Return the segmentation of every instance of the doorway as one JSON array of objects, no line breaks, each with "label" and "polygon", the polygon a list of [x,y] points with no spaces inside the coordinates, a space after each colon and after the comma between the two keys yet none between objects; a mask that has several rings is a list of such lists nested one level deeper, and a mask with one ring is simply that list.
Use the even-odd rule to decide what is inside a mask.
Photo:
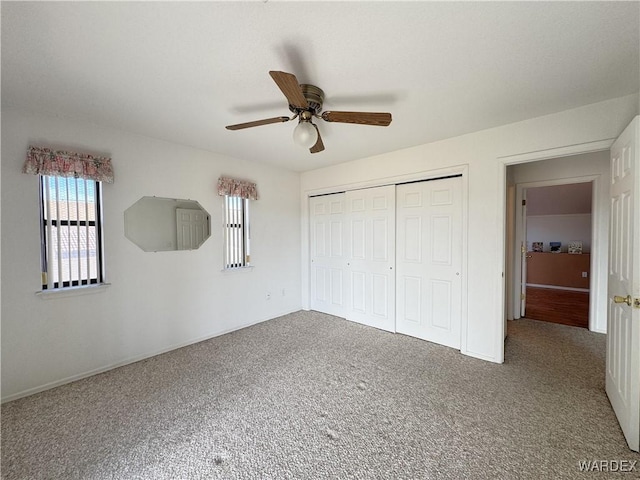
[{"label": "doorway", "polygon": [[[505,320],[516,320],[522,317],[523,307],[526,311],[527,264],[522,261],[531,260],[526,256],[533,256],[533,242],[542,242],[543,255],[553,264],[563,258],[578,265],[571,266],[579,276],[573,279],[578,283],[559,285],[566,292],[588,293],[588,321],[586,325],[591,331],[606,333],[608,235],[609,207],[607,201],[609,178],[609,150],[599,144],[592,147],[598,150],[560,157],[532,158],[506,166],[506,185],[509,202],[507,206],[507,224],[506,241],[509,246],[505,260],[507,268],[505,288],[507,292]],[[561,230],[567,226],[555,219],[542,218],[542,225],[546,222],[550,237],[543,237],[539,227],[534,228],[534,235],[541,237],[527,240],[526,225],[526,205],[522,205],[529,191],[549,196],[550,189],[537,191],[533,189],[551,187],[584,189],[591,188],[590,235],[585,234],[585,218],[580,219],[583,224],[582,228],[568,233]],[[568,253],[569,242],[582,241],[583,256]],[[561,254],[556,257],[549,257],[552,242],[559,241]],[[561,299],[567,309],[575,308],[569,299]],[[530,281],[534,287],[544,285],[535,281]],[[564,297],[579,296],[574,294],[563,293]],[[557,287],[554,292],[545,291],[541,293],[559,293]],[[573,196],[575,192],[564,190]],[[588,258],[584,253],[588,246]],[[585,271],[587,283],[582,276]],[[583,238],[568,238],[573,235]],[[583,269],[586,261],[589,268]],[[560,239],[559,235],[569,235]],[[544,303],[549,299],[540,299]],[[554,220],[556,225],[550,227]],[[553,208],[552,204],[545,208]]]},{"label": "doorway", "polygon": [[592,212],[593,182],[572,183],[544,185],[522,188],[522,242],[525,252],[522,256],[521,317],[585,328],[589,328],[590,264],[592,237]]}]

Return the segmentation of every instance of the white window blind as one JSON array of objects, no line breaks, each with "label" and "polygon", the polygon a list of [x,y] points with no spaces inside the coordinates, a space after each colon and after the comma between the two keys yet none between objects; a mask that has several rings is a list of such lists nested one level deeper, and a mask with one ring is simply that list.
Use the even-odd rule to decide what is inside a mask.
[{"label": "white window blind", "polygon": [[250,260],[249,245],[250,241],[249,230],[249,200],[238,196],[225,195],[224,210],[225,269],[231,269],[245,267],[250,265]]},{"label": "white window blind", "polygon": [[89,179],[41,175],[40,181],[41,217],[42,289],[53,289],[101,283],[103,280],[102,267],[101,208],[100,182]]}]

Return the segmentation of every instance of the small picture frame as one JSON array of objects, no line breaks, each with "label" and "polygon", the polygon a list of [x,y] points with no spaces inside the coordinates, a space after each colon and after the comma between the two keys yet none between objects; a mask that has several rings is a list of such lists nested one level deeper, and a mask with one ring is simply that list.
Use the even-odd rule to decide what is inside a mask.
[{"label": "small picture frame", "polygon": [[561,242],[550,242],[550,252],[553,253],[561,253],[561,246],[562,246]]},{"label": "small picture frame", "polygon": [[583,252],[583,248],[582,241],[570,241],[568,244],[568,253],[571,254],[582,254]]},{"label": "small picture frame", "polygon": [[532,251],[535,252],[543,252],[543,242],[532,242]]}]

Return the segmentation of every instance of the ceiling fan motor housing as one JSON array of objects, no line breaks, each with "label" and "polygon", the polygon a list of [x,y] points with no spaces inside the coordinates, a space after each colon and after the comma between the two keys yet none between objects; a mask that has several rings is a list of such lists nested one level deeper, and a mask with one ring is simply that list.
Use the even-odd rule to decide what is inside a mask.
[{"label": "ceiling fan motor housing", "polygon": [[[321,112],[324,98],[324,94],[323,90],[316,86],[308,84],[301,84],[300,87],[304,96],[308,103],[308,107],[306,110],[311,112],[316,115],[317,115]],[[295,113],[299,113],[300,109],[293,106],[289,105],[290,110]]]}]

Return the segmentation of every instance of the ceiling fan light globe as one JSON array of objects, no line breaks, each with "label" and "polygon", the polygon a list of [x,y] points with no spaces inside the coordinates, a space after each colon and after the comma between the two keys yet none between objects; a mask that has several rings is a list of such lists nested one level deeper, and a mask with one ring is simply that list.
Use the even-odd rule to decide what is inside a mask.
[{"label": "ceiling fan light globe", "polygon": [[317,141],[318,135],[316,130],[312,123],[307,121],[301,121],[295,128],[293,132],[293,139],[296,144],[304,148],[311,148]]}]

